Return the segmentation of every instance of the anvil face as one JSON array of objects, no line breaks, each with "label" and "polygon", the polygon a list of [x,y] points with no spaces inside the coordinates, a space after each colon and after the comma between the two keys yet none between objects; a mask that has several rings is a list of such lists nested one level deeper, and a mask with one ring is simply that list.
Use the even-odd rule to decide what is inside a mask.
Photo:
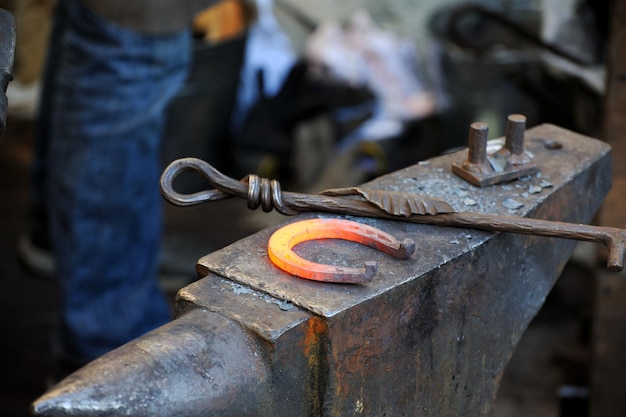
[{"label": "anvil face", "polygon": [[[152,372],[157,363],[164,377],[152,389],[169,399],[160,408],[161,415],[184,415],[224,416],[471,415],[489,415],[503,370],[519,339],[547,296],[574,248],[575,242],[559,239],[448,228],[394,221],[349,217],[381,229],[398,239],[411,238],[417,243],[416,251],[408,260],[398,260],[353,242],[330,240],[307,242],[296,247],[302,256],[315,261],[355,267],[370,259],[379,262],[379,273],[370,283],[355,285],[318,283],[299,279],[276,268],[267,257],[267,242],[274,229],[265,230],[200,259],[197,269],[204,278],[178,292],[180,320],[187,320],[199,309],[205,313],[195,320],[223,322],[206,337],[232,341],[229,350],[240,350],[254,377],[229,363],[223,381],[239,381],[240,387],[229,385],[228,390],[205,391],[195,414],[185,407],[185,395],[171,396],[182,359],[155,351],[135,365],[137,374]],[[439,157],[382,177],[363,186],[443,198],[459,211],[508,214],[579,223],[589,222],[612,182],[608,145],[550,125],[543,125],[526,131],[526,148],[539,169],[539,174],[501,185],[478,188],[451,174],[452,163],[465,160],[465,151]],[[138,389],[117,378],[114,385],[103,376],[103,370],[122,367],[127,360],[133,360],[138,345],[136,341],[104,357],[73,376],[71,387],[63,382],[35,405],[36,415],[110,415],[104,397],[118,393],[125,415],[149,415],[129,399]],[[205,386],[200,379],[185,384],[191,395]],[[65,409],[44,406],[63,396],[67,399]],[[212,341],[198,345],[201,352],[212,351]],[[143,337],[159,340],[162,328]],[[555,141],[562,145],[558,150],[544,145]],[[98,392],[88,390],[94,386],[105,387]]]}]

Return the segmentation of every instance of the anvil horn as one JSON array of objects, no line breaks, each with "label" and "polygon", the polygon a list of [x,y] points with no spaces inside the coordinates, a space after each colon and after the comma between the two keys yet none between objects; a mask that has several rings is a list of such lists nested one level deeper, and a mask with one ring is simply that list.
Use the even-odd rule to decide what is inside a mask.
[{"label": "anvil horn", "polygon": [[244,330],[236,324],[215,313],[202,309],[195,309],[181,317],[97,359],[60,382],[33,404],[33,415],[38,416],[77,416],[88,417],[117,415],[122,416],[250,416],[262,414],[263,387],[267,385],[266,380],[267,373],[254,344]]}]

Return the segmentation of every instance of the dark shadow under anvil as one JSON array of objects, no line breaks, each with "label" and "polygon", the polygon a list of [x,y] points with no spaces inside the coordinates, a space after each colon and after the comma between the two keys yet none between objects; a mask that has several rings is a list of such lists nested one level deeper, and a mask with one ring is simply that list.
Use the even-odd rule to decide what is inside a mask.
[{"label": "dark shadow under anvil", "polygon": [[[501,376],[521,336],[542,305],[573,251],[576,242],[560,239],[442,227],[352,217],[386,231],[398,239],[415,239],[417,249],[409,260],[397,260],[353,242],[330,240],[304,243],[296,248],[300,255],[314,261],[348,266],[361,265],[367,260],[377,260],[380,270],[372,282],[362,285],[328,284],[298,279],[274,267],[267,256],[267,241],[273,229],[265,230],[199,259],[198,270],[204,278],[178,292],[178,319],[106,355],[66,379],[35,403],[35,415],[224,416],[467,416],[490,415]],[[456,210],[507,214],[578,223],[589,222],[611,185],[610,149],[606,144],[550,125],[543,125],[526,131],[526,150],[531,153],[540,173],[524,179],[479,189],[451,174],[451,164],[465,159],[465,152],[438,157],[380,178],[365,186],[439,197],[451,203]],[[555,150],[554,141],[563,146]]]}]

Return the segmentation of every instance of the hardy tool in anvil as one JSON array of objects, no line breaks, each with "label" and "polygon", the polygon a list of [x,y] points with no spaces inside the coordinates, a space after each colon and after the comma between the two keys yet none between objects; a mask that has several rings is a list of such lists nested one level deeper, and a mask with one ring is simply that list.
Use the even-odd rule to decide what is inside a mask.
[{"label": "hardy tool in anvil", "polygon": [[[611,268],[622,267],[623,231],[565,223],[589,222],[611,184],[610,147],[603,143],[548,124],[526,131],[526,147],[538,169],[538,174],[503,184],[477,188],[451,173],[451,165],[465,160],[465,151],[434,158],[379,178],[356,189],[313,196],[280,191],[278,183],[251,177],[241,183],[225,177],[198,160],[178,160],[164,172],[163,185],[166,198],[184,205],[236,195],[247,197],[250,207],[276,208],[287,215],[314,210],[296,218],[345,218],[379,228],[399,240],[410,238],[416,242],[415,254],[401,261],[353,242],[331,239],[323,243],[302,242],[298,254],[321,264],[356,265],[369,258],[381,265],[375,278],[364,284],[330,284],[298,279],[274,266],[268,259],[267,241],[276,228],[267,229],[199,259],[197,269],[202,279],[179,291],[176,320],[98,359],[59,383],[32,405],[35,416],[152,416],[417,416],[489,415],[506,365],[523,332],[538,311],[573,251],[574,241],[555,237],[582,238],[612,245]],[[169,187],[175,174],[186,168],[200,169],[218,190],[189,196],[179,196]],[[491,233],[475,228],[516,233]],[[545,146],[557,142],[561,147]]]}]

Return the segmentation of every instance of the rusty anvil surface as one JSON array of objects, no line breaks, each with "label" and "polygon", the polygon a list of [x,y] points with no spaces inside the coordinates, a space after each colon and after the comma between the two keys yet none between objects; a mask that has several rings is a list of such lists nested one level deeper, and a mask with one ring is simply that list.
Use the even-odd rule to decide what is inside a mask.
[{"label": "rusty anvil surface", "polygon": [[[388,220],[350,218],[382,229],[398,239],[411,238],[417,243],[415,253],[407,260],[398,260],[353,242],[334,240],[305,242],[295,249],[303,257],[322,263],[353,266],[372,260],[379,262],[378,274],[371,283],[356,285],[319,283],[295,278],[272,265],[267,254],[267,242],[274,229],[267,229],[199,259],[197,269],[203,278],[178,292],[177,320],[103,357],[72,376],[34,404],[35,415],[66,416],[59,409],[79,411],[85,416],[108,415],[104,398],[119,396],[116,403],[128,415],[140,415],[231,416],[467,416],[490,415],[502,374],[522,334],[543,303],[573,251],[576,242],[561,239],[440,227]],[[379,178],[363,186],[440,197],[460,211],[513,214],[502,202],[510,197],[524,204],[514,215],[578,223],[589,222],[611,186],[610,148],[606,144],[551,125],[543,125],[527,130],[525,144],[541,174],[500,185],[478,188],[451,174],[452,163],[466,160],[466,151],[438,157]],[[554,140],[563,146],[554,150]],[[317,216],[309,213],[295,219]]]}]

